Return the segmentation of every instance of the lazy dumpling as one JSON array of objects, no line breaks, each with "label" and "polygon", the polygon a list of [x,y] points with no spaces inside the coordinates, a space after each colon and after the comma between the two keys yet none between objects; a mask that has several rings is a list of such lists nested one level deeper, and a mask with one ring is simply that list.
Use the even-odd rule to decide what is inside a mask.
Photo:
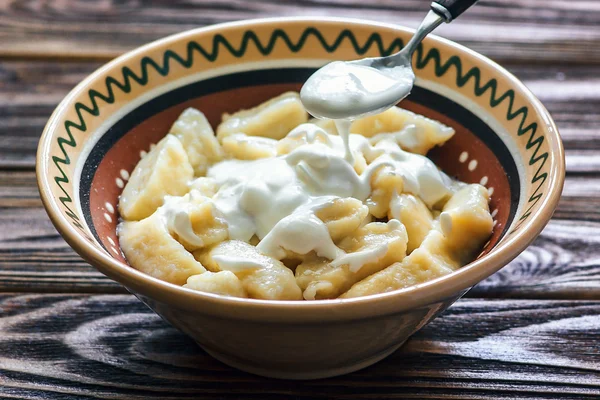
[{"label": "lazy dumpling", "polygon": [[212,272],[208,271],[201,274],[191,276],[187,279],[187,283],[183,286],[190,289],[226,296],[243,298],[247,298],[248,295],[241,282],[236,275],[229,271]]},{"label": "lazy dumpling", "polygon": [[188,183],[193,177],[193,169],[189,162],[188,157],[179,139],[172,135],[167,135],[138,163],[122,193],[118,205],[121,217],[127,220],[141,220],[151,215],[159,207],[163,204],[165,195],[182,195],[188,192]]},{"label": "lazy dumpling", "polygon": [[396,219],[403,223],[407,231],[408,238],[407,251],[408,254],[420,246],[426,236],[432,230],[434,221],[432,213],[420,198],[411,194],[395,194],[390,203],[388,215],[389,219]]},{"label": "lazy dumpling", "polygon": [[159,213],[155,213],[140,221],[128,221],[120,224],[118,231],[119,240],[121,248],[128,261],[137,269],[154,277],[178,285],[184,285],[190,276],[203,273],[207,270],[176,240],[172,237],[168,230],[163,216]]},{"label": "lazy dumpling", "polygon": [[298,93],[294,92],[286,92],[259,105],[259,106],[246,110],[242,110],[232,114],[223,114],[223,122],[217,127],[217,138],[222,141],[224,137],[238,133],[243,133],[249,136],[259,136],[266,137],[278,140],[282,138],[296,126],[305,122],[308,120],[308,115],[301,102]]},{"label": "lazy dumpling", "polygon": [[220,242],[228,238],[228,227],[223,215],[215,206],[212,200],[208,197],[204,196],[197,190],[192,190],[191,192],[181,197],[173,197],[167,196],[165,204],[157,212],[162,214],[167,224],[168,229],[172,236],[182,244],[188,251],[192,251],[207,247]]},{"label": "lazy dumpling", "polygon": [[222,146],[226,154],[230,157],[241,160],[254,160],[262,158],[276,157],[277,151],[276,147],[279,141],[267,137],[251,136],[241,133],[237,133],[224,137],[222,140]]},{"label": "lazy dumpling", "polygon": [[336,242],[348,236],[361,226],[368,214],[369,209],[358,200],[353,198],[338,198],[315,211],[316,217],[323,221],[329,232],[331,239]]},{"label": "lazy dumpling", "polygon": [[229,240],[220,243],[207,250],[194,252],[194,256],[204,264],[212,272],[225,271],[232,271],[240,280],[249,297],[259,299],[282,300],[298,300],[302,298],[300,289],[297,285],[292,271],[279,261],[259,253],[255,246],[239,240]]},{"label": "lazy dumpling", "polygon": [[203,113],[193,108],[187,108],[179,117],[171,127],[170,133],[176,136],[181,142],[188,156],[189,161],[194,170],[195,176],[201,176],[205,175],[208,166],[217,162],[223,158],[223,152],[211,126]]},{"label": "lazy dumpling", "polygon": [[447,141],[454,135],[455,130],[439,122],[403,109],[398,107],[393,107],[381,113],[358,119],[351,125],[351,132],[359,133],[370,138],[371,143],[376,144],[380,139],[392,137],[403,150],[422,155],[425,155],[430,149]]}]

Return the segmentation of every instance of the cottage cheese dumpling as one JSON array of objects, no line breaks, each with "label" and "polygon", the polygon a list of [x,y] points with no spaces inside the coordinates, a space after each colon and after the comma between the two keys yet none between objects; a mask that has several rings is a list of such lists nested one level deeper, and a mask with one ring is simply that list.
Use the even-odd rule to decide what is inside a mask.
[{"label": "cottage cheese dumpling", "polygon": [[190,289],[227,296],[243,298],[247,298],[248,294],[237,276],[230,271],[226,271],[212,272],[208,271],[201,274],[191,276],[187,279],[187,283],[183,286]]},{"label": "cottage cheese dumpling", "polygon": [[217,129],[217,138],[221,140],[232,134],[241,133],[251,136],[257,136],[270,138],[278,140],[282,138],[295,127],[307,121],[308,115],[301,103],[298,93],[292,92],[287,92],[255,107],[247,110],[241,110],[233,114],[223,114],[223,120]]},{"label": "cottage cheese dumpling", "polygon": [[129,220],[140,220],[149,216],[164,203],[165,195],[185,195],[188,190],[188,183],[193,177],[193,169],[189,162],[187,155],[180,141],[174,135],[167,135],[138,163],[120,197],[118,206],[122,218]]},{"label": "cottage cheese dumpling", "polygon": [[152,215],[140,221],[130,221],[120,224],[118,232],[121,249],[129,262],[137,269],[154,277],[174,284],[183,285],[191,275],[201,274],[206,271],[202,264],[195,260],[192,254],[187,251],[183,245],[173,238],[169,232],[165,219],[159,212]]},{"label": "cottage cheese dumpling", "polygon": [[238,277],[244,289],[250,297],[259,299],[280,300],[301,300],[301,293],[292,272],[279,261],[266,256],[259,253],[253,245],[240,241],[233,240],[223,242],[206,251],[193,253],[210,271],[230,271]]},{"label": "cottage cheese dumpling", "polygon": [[180,141],[188,156],[189,161],[194,170],[195,176],[201,176],[205,175],[208,166],[223,159],[223,152],[219,143],[215,137],[214,131],[203,113],[193,108],[187,108],[180,116],[171,128],[170,133],[177,137]]}]

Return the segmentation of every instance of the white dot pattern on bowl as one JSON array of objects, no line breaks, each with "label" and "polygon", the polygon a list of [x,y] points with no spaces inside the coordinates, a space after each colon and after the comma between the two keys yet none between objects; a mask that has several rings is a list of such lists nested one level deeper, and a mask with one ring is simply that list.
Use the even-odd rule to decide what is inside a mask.
[{"label": "white dot pattern on bowl", "polygon": [[494,219],[495,218],[498,212],[498,209],[494,209],[491,213],[491,215]]},{"label": "white dot pattern on bowl", "polygon": [[464,151],[460,154],[459,158],[459,162],[463,163],[467,161],[468,157],[469,157],[468,152]]},{"label": "white dot pattern on bowl", "polygon": [[488,183],[488,178],[487,176],[483,176],[480,181],[480,183],[483,187],[484,186]]},{"label": "white dot pattern on bowl", "polygon": [[[121,169],[119,172],[120,177],[117,177],[115,180],[117,186],[122,189],[125,185],[125,181],[126,181],[130,178],[130,174],[126,169]],[[111,237],[107,237],[108,242],[112,245],[110,249],[117,255],[119,256],[122,254],[116,248],[116,241]],[[105,206],[106,210],[112,214],[116,213],[115,212],[115,206],[106,201]],[[106,220],[110,223],[112,222],[112,217],[107,213],[105,213],[104,216]],[[140,153],[140,157],[143,158],[148,153],[142,150]]]},{"label": "white dot pattern on bowl", "polygon": [[477,160],[471,160],[468,165],[469,172],[470,171],[474,171],[477,167],[478,163]]},{"label": "white dot pattern on bowl", "polygon": [[147,154],[147,152],[143,150],[141,150],[139,154],[140,154],[140,158],[144,158]]},{"label": "white dot pattern on bowl", "polygon": [[489,187],[488,190],[490,198],[492,196],[494,192],[494,188],[493,187]]}]

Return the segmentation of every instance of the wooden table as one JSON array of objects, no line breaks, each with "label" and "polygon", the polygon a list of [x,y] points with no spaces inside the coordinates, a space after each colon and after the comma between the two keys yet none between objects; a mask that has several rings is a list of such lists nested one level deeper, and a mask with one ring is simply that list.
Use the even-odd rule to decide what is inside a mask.
[{"label": "wooden table", "polygon": [[48,116],[64,95],[87,74],[116,55],[161,36],[204,25],[236,19],[284,15],[323,15],[350,16],[416,26],[428,7],[427,0],[236,0],[179,2],[128,0],[76,1],[0,0],[0,293],[0,397],[36,399],[104,398],[119,399],[224,398],[281,399],[364,398],[541,399],[600,398],[600,141],[600,0],[484,0],[453,24],[439,28],[439,33],[494,58],[522,79],[547,106],[559,126],[565,143],[568,173],[563,197],[553,220],[533,245],[511,264],[473,289],[467,296],[417,334],[398,352],[371,368],[339,378],[299,383],[259,378],[224,366],[197,348],[192,341],[170,327],[119,286],[82,261],[59,236],[43,211],[36,187],[34,169],[37,141]]}]

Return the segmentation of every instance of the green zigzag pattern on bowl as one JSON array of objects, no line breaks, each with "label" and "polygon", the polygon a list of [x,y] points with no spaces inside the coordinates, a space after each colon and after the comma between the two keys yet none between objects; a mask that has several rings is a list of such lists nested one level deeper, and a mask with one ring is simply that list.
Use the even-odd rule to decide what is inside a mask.
[{"label": "green zigzag pattern on bowl", "polygon": [[[213,37],[212,50],[208,51],[195,41],[188,42],[186,55],[183,57],[170,50],[164,52],[161,65],[150,57],[142,57],[140,64],[141,73],[138,75],[127,67],[122,67],[122,82],[110,76],[105,79],[106,95],[95,90],[88,91],[91,107],[77,101],[74,107],[79,119],[78,123],[67,119],[64,125],[69,139],[58,137],[57,142],[64,157],[53,156],[52,161],[61,173],[53,179],[64,195],[59,198],[74,226],[83,229],[79,218],[69,205],[74,202],[62,185],[70,182],[60,164],[69,165],[71,161],[65,146],[75,148],[77,143],[71,130],[76,129],[83,133],[87,132],[87,126],[82,113],[85,112],[95,117],[101,115],[97,99],[109,104],[115,102],[115,89],[128,94],[132,88],[132,81],[143,87],[148,83],[148,69],[152,68],[163,77],[169,74],[171,60],[186,68],[190,68],[194,64],[196,52],[207,61],[212,62],[218,58],[221,48],[237,58],[241,58],[252,43],[262,55],[268,56],[280,42],[293,52],[299,52],[310,37],[314,37],[328,53],[334,52],[347,40],[358,55],[363,55],[375,45],[382,56],[397,52],[405,43],[398,37],[386,47],[379,33],[372,33],[362,46],[350,30],[342,30],[333,43],[329,44],[321,32],[315,27],[308,27],[295,42],[281,29],[274,30],[268,42],[264,45],[254,31],[245,31],[239,47],[233,46],[224,36],[217,34]],[[527,124],[529,109],[524,106],[514,111],[515,94],[513,90],[509,90],[498,96],[498,83],[496,79],[491,79],[483,84],[480,69],[475,67],[464,72],[460,57],[452,56],[446,61],[442,62],[439,50],[433,47],[424,55],[422,45],[416,51],[416,68],[421,70],[433,61],[436,76],[441,77],[454,67],[456,74],[456,85],[463,88],[470,80],[474,81],[475,95],[479,97],[489,92],[489,103],[492,108],[508,101],[506,120],[521,119],[517,135],[522,136],[530,133],[526,145],[526,150],[531,152],[529,166],[537,165],[537,169],[531,181],[532,185],[539,184],[527,202],[528,206],[519,219],[519,223],[511,233],[519,227],[531,214],[531,210],[543,196],[541,188],[547,177],[547,173],[542,171],[548,158],[548,153],[540,150],[544,139],[542,135],[536,136],[538,126],[535,122]]]}]

